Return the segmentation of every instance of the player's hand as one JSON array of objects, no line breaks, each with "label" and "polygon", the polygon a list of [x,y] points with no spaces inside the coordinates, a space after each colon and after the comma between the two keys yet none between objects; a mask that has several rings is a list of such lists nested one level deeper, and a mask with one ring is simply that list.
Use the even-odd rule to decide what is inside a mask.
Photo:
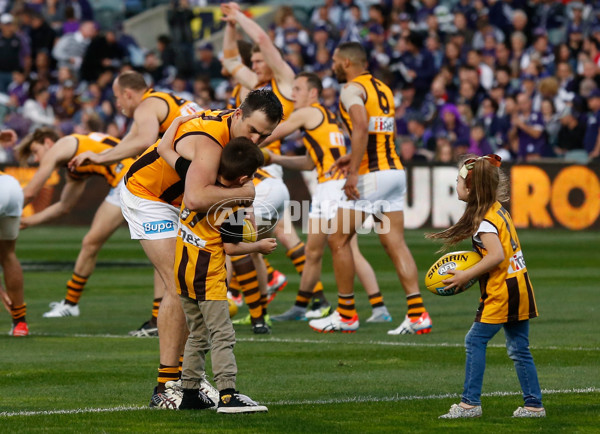
[{"label": "player's hand", "polygon": [[84,165],[93,164],[101,164],[99,158],[101,157],[97,153],[90,151],[86,151],[78,155],[77,155],[70,160],[67,165],[69,170],[73,171],[80,166]]},{"label": "player's hand", "polygon": [[5,129],[0,131],[0,146],[10,147],[11,146],[15,144],[18,138],[17,134],[14,130],[10,129]]},{"label": "player's hand", "polygon": [[357,187],[358,183],[358,174],[347,174],[346,177],[346,182],[344,185],[343,190],[349,200],[356,200],[360,198],[360,195]]},{"label": "player's hand", "polygon": [[329,170],[329,173],[333,176],[342,175],[344,176],[348,174],[351,158],[351,154],[349,153],[337,159],[334,163]]},{"label": "player's hand", "polygon": [[10,313],[11,313],[12,302],[10,298],[6,292],[0,287],[0,298],[6,310]]},{"label": "player's hand", "polygon": [[262,254],[266,255],[271,253],[276,249],[277,245],[275,238],[265,238],[257,242],[258,248],[258,252]]},{"label": "player's hand", "polygon": [[234,2],[230,2],[228,3],[224,3],[220,5],[221,10],[223,14],[222,20],[227,22],[230,23],[234,23],[235,25],[235,15],[240,9],[238,4]]},{"label": "player's hand", "polygon": [[452,277],[444,280],[441,282],[447,285],[443,290],[455,288],[459,289],[464,287],[470,280],[467,273],[463,270],[449,270],[445,273],[450,275],[451,273]]},{"label": "player's hand", "polygon": [[257,232],[257,226],[255,216],[254,209],[251,205],[250,207],[246,207],[244,210],[244,218],[250,221],[253,227],[255,232]]},{"label": "player's hand", "polygon": [[22,230],[26,229],[31,226],[29,222],[28,218],[21,218],[20,223],[20,230]]}]

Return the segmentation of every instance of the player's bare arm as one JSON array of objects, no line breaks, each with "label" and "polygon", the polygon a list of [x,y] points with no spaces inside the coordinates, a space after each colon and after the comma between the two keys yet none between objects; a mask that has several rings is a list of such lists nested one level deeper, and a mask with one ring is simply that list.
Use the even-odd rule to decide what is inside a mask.
[{"label": "player's bare arm", "polygon": [[77,150],[77,140],[73,137],[68,136],[60,139],[46,152],[39,163],[39,167],[34,175],[23,191],[25,200],[24,203],[26,205],[33,201],[46,182],[50,177],[54,170],[71,159]]},{"label": "player's bare arm", "polygon": [[[257,76],[252,70],[242,63],[237,44],[236,23],[233,18],[228,18],[228,15],[224,15],[223,20],[227,22],[224,32],[223,49],[224,58],[223,59],[223,65],[234,78],[239,83],[246,89],[253,89],[259,84]],[[227,9],[225,4],[220,7]]]},{"label": "player's bare arm", "polygon": [[135,111],[133,117],[133,122],[129,131],[120,143],[110,150],[97,154],[90,151],[85,152],[77,156],[70,161],[68,165],[69,169],[73,169],[87,163],[108,165],[120,161],[125,158],[134,157],[142,153],[150,146],[155,143],[159,133],[159,120],[164,119],[167,115],[168,105],[163,101],[156,98],[150,98],[147,100],[143,101]]},{"label": "player's bare arm", "polygon": [[202,136],[189,136],[182,139],[177,145],[178,153],[181,146],[181,155],[191,146],[195,149],[186,177],[184,199],[186,207],[196,212],[207,212],[210,207],[218,203],[224,206],[232,206],[238,204],[238,200],[253,201],[255,194],[252,180],[238,188],[223,188],[215,185],[222,151],[221,146],[208,137]]},{"label": "player's bare arm", "polygon": [[85,186],[85,181],[81,180],[74,180],[68,179],[66,184],[62,190],[59,201],[51,205],[43,210],[28,217],[21,218],[21,229],[24,229],[28,227],[41,224],[69,213],[77,203],[84,192]]},{"label": "player's bare arm", "polygon": [[157,151],[162,158],[173,168],[175,168],[176,161],[182,156],[174,149],[174,142],[178,128],[187,121],[200,117],[201,113],[195,113],[195,114],[177,117],[171,124],[159,142],[157,147]]},{"label": "player's bare arm", "polygon": [[224,249],[226,254],[231,256],[235,256],[248,254],[253,253],[260,253],[264,255],[270,254],[274,251],[277,246],[277,241],[273,238],[265,238],[256,242],[248,243],[243,242],[239,243],[224,243]]},{"label": "player's bare arm", "polygon": [[245,15],[239,8],[238,3],[230,2],[225,5],[232,5],[227,16],[232,18],[241,26],[244,31],[252,40],[256,44],[260,47],[261,52],[264,56],[264,60],[272,71],[280,90],[285,97],[290,98],[295,73],[288,63],[284,60],[279,51],[275,46],[265,31],[254,21]]}]

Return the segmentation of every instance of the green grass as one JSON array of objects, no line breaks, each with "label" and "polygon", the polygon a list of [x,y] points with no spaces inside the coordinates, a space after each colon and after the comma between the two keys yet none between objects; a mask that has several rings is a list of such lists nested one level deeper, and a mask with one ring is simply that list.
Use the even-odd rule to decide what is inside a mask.
[{"label": "green grass", "polygon": [[[502,332],[491,341],[483,392],[484,416],[477,420],[441,421],[436,418],[458,400],[462,387],[464,367],[463,338],[472,321],[479,300],[476,287],[455,297],[438,297],[426,292],[423,297],[435,324],[432,334],[420,336],[387,336],[390,324],[362,324],[359,333],[322,335],[312,331],[305,323],[276,323],[271,336],[254,336],[248,327],[237,327],[238,389],[270,407],[267,415],[225,416],[210,412],[183,412],[153,411],[146,408],[155,380],[158,357],[158,339],[126,338],[126,332],[136,328],[149,316],[152,299],[152,272],[138,243],[129,240],[127,231],[121,228],[100,254],[98,269],[89,280],[80,305],[82,314],[79,318],[42,319],[50,301],[61,300],[85,228],[42,227],[23,231],[17,250],[26,267],[26,296],[31,336],[21,339],[0,335],[0,432],[148,432],[162,430],[182,432],[289,433],[302,432],[329,433],[479,431],[488,429],[497,432],[597,432],[600,409],[600,339],[597,332],[600,305],[598,257],[599,232],[519,231],[541,316],[532,321],[530,338],[548,413],[546,420],[512,420],[509,415],[522,403],[516,374],[505,350]],[[373,235],[361,237],[360,246],[374,268],[396,327],[406,311],[403,293],[391,264]],[[270,306],[270,313],[281,313],[292,304],[299,279],[280,247],[270,258],[272,264],[287,274],[290,283]],[[424,239],[422,231],[407,231],[407,238],[422,276],[438,256],[436,245]],[[323,280],[329,300],[335,301],[335,283],[329,253],[324,260]],[[362,320],[371,312],[365,294],[357,283],[357,307]],[[37,269],[32,265],[44,261],[63,266],[59,271]],[[6,312],[0,312],[0,327],[8,329],[11,322]],[[108,409],[100,413],[89,409]]]}]

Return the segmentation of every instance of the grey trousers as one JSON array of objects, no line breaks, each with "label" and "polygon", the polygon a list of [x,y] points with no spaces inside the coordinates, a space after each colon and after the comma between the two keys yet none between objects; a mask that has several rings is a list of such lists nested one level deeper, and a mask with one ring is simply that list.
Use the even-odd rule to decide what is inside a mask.
[{"label": "grey trousers", "polygon": [[235,388],[236,382],[237,367],[233,350],[235,343],[235,332],[229,314],[228,301],[224,300],[197,301],[186,297],[180,297],[188,326],[190,332],[185,346],[182,370],[182,387],[188,389],[198,389],[205,372],[205,362],[206,354],[210,349],[213,375],[218,391],[230,388]]}]

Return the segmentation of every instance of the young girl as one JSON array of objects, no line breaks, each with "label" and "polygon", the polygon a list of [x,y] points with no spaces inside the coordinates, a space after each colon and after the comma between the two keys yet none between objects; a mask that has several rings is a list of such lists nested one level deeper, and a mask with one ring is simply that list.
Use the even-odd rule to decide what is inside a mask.
[{"label": "young girl", "polygon": [[532,286],[530,282],[518,237],[510,215],[499,202],[507,200],[507,186],[506,177],[500,169],[501,158],[493,153],[479,158],[469,158],[461,165],[457,182],[458,199],[467,203],[464,214],[455,225],[439,233],[427,235],[431,238],[444,240],[446,248],[472,236],[474,248],[484,258],[468,270],[449,271],[453,276],[443,282],[450,288],[463,286],[469,281],[479,275],[481,293],[480,304],[473,324],[465,339],[466,351],[466,373],[461,403],[452,405],[448,413],[439,417],[450,419],[482,416],[481,393],[487,344],[500,329],[504,329],[508,354],[513,361],[522,390],[525,405],[514,412],[512,417],[546,417],[535,365],[529,349],[529,320],[538,315]]}]

